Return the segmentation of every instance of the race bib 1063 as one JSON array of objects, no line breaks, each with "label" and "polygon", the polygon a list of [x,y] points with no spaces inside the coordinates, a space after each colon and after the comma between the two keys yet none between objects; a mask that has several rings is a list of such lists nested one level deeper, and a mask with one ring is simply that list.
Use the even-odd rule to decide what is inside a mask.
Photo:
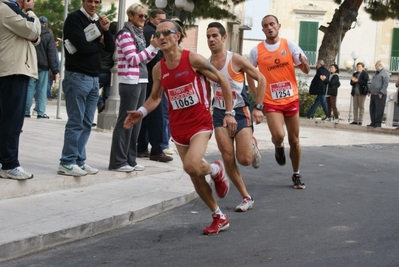
[{"label": "race bib 1063", "polygon": [[288,81],[283,81],[285,82],[281,82],[270,84],[272,99],[278,99],[290,97],[294,95],[292,87],[290,82]]},{"label": "race bib 1063", "polygon": [[174,110],[190,107],[198,103],[199,103],[198,95],[196,93],[192,84],[193,83],[191,83],[172,89],[168,89],[169,100]]}]

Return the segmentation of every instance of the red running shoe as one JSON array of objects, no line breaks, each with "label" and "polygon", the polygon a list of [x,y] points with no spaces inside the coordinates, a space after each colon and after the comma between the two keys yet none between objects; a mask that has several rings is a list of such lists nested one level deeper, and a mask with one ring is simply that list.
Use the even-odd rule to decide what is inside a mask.
[{"label": "red running shoe", "polygon": [[210,177],[214,180],[216,192],[217,194],[220,198],[224,198],[227,194],[229,190],[229,180],[226,176],[224,166],[222,162],[218,160],[217,160],[213,162],[219,166],[219,170],[217,174],[213,177],[213,176]]},{"label": "red running shoe", "polygon": [[213,220],[212,224],[204,229],[203,232],[206,235],[215,235],[219,233],[219,231],[222,231],[228,228],[229,226],[227,215],[224,215],[225,217],[223,220],[219,214],[212,214]]}]

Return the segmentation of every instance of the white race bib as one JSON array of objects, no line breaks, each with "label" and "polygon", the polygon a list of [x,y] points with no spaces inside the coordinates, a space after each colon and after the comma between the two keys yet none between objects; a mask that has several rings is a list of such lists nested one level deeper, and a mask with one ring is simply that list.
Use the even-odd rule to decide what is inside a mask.
[{"label": "white race bib", "polygon": [[283,81],[285,82],[281,82],[270,84],[270,87],[272,99],[278,99],[290,97],[294,95],[292,87],[290,82],[288,81]]},{"label": "white race bib", "polygon": [[192,84],[193,83],[191,83],[172,89],[168,89],[168,92],[169,100],[174,110],[190,107],[200,102],[199,101],[199,100],[195,90]]},{"label": "white race bib", "polygon": [[[223,96],[223,94],[221,90],[215,90],[214,95],[214,106],[221,109],[225,109],[225,100]],[[232,101],[233,109],[236,105],[237,101],[237,96],[236,91],[232,91]]]}]

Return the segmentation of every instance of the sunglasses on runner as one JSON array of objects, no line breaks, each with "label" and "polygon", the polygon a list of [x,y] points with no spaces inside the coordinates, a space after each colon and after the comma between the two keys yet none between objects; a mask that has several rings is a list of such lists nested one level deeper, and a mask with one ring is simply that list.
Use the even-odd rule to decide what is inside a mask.
[{"label": "sunglasses on runner", "polygon": [[161,34],[165,37],[169,36],[171,34],[176,34],[176,32],[177,31],[168,29],[166,30],[158,31],[154,33],[154,37],[156,38],[160,38]]}]

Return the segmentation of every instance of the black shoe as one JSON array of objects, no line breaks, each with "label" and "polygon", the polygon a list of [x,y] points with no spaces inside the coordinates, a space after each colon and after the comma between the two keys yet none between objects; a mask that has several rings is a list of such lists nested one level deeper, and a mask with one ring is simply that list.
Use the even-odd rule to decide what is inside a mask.
[{"label": "black shoe", "polygon": [[138,152],[137,155],[138,158],[149,158],[150,157],[150,153],[147,151],[145,152]]},{"label": "black shoe", "polygon": [[96,123],[91,123],[93,124],[90,126],[95,127],[98,125]]},{"label": "black shoe", "polygon": [[279,148],[277,147],[275,147],[275,158],[277,162],[280,166],[282,166],[286,164],[286,159],[284,150],[284,146],[283,146]]},{"label": "black shoe", "polygon": [[362,124],[362,122],[359,122],[358,125],[361,126]]},{"label": "black shoe", "polygon": [[45,114],[41,115],[37,115],[37,119],[50,119],[50,117]]},{"label": "black shoe", "polygon": [[173,160],[173,158],[164,154],[163,152],[162,154],[154,155],[150,155],[149,159],[155,161],[164,162],[168,162]]},{"label": "black shoe", "polygon": [[374,127],[374,124],[370,123],[372,124],[367,125],[367,127]]},{"label": "black shoe", "polygon": [[98,110],[98,113],[101,113],[105,108],[105,104],[103,103],[99,103],[97,106]]},{"label": "black shoe", "polygon": [[23,115],[27,118],[30,118],[32,116],[30,115]]},{"label": "black shoe", "polygon": [[[354,122],[349,123],[352,125],[358,125],[358,122],[352,121]],[[361,126],[361,123],[360,124]]]},{"label": "black shoe", "polygon": [[381,128],[381,125],[379,125],[375,124],[374,126],[373,124],[373,128]]}]

